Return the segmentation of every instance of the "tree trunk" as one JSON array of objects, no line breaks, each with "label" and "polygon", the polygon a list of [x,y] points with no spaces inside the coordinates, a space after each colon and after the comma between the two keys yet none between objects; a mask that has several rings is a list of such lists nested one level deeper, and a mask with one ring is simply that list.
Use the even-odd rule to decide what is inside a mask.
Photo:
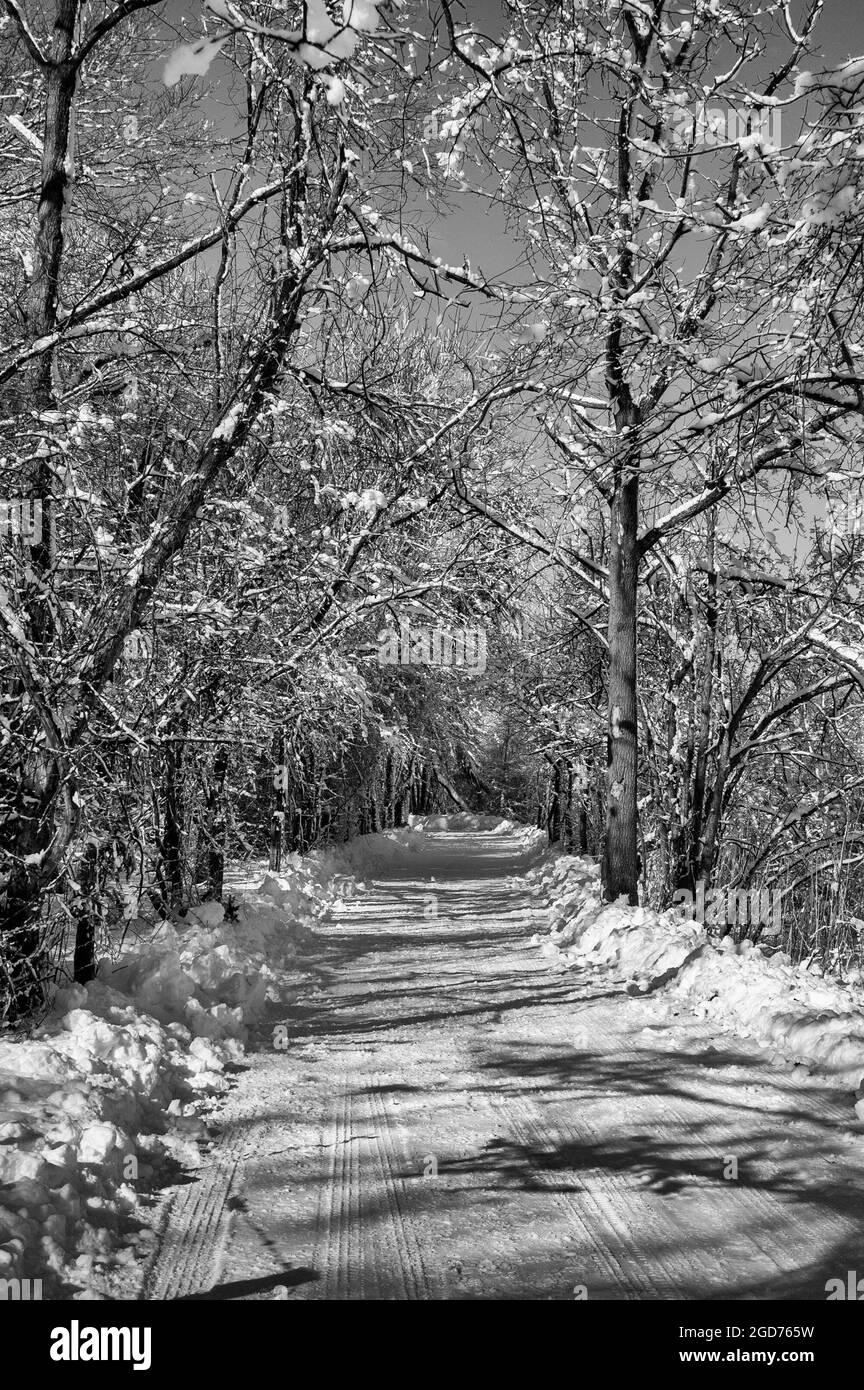
[{"label": "tree trunk", "polygon": [[[631,459],[619,468],[614,491],[611,520],[609,579],[609,665],[606,806],[606,830],[602,869],[604,897],[611,902],[623,893],[633,905],[637,902],[637,662],[638,495],[639,480],[636,462]],[[636,424],[635,407],[626,413],[626,424]]]},{"label": "tree trunk", "polygon": [[96,976],[96,928],[94,895],[98,887],[99,853],[96,842],[90,842],[84,849],[79,877],[79,881],[82,903],[76,915],[76,931],[73,968],[73,978],[76,983],[88,984]]},{"label": "tree trunk", "polygon": [[167,886],[169,905],[174,908],[181,902],[183,894],[182,851],[182,815],[180,778],[183,756],[183,744],[179,738],[170,738],[165,744],[163,768],[163,800],[164,816],[161,849]]},{"label": "tree trunk", "polygon": [[[56,753],[40,750],[20,768],[19,801],[27,812],[19,817],[7,841],[12,862],[0,911],[0,975],[5,1000],[1,1013],[10,1019],[26,1015],[41,1004],[47,963],[42,952],[40,918],[43,891],[54,876],[56,860],[50,853],[55,836],[54,807],[62,782]],[[70,60],[79,0],[57,0],[45,74],[46,104],[32,277],[27,302],[27,330],[33,341],[51,334],[57,325],[59,280],[63,251],[63,223],[69,149],[70,120],[77,74]],[[48,653],[54,637],[53,609],[46,599],[43,582],[52,562],[52,449],[34,449],[31,466],[22,481],[27,507],[40,506],[40,535],[35,535],[28,558],[33,578],[24,589],[23,604],[29,641],[38,653]],[[52,379],[53,353],[38,356],[31,375],[27,408],[35,417],[55,406]],[[36,856],[38,869],[24,864]]]},{"label": "tree trunk", "polygon": [[551,797],[547,825],[547,835],[550,844],[558,844],[561,838],[562,818],[561,758],[555,760],[553,767]]},{"label": "tree trunk", "polygon": [[589,839],[588,832],[589,828],[588,799],[591,785],[590,762],[583,757],[579,758],[576,785],[579,796],[579,820],[578,847],[580,854],[586,855],[589,851]]},{"label": "tree trunk", "polygon": [[285,765],[285,743],[284,732],[280,732],[274,740],[273,804],[271,814],[269,856],[269,867],[272,872],[278,872],[281,867],[285,820],[285,800],[286,796],[285,783],[286,776]]},{"label": "tree trunk", "polygon": [[394,820],[393,792],[394,784],[394,772],[392,751],[388,749],[385,766],[383,825],[385,829],[393,828]]},{"label": "tree trunk", "polygon": [[[706,808],[706,773],[710,735],[716,653],[717,619],[717,580],[716,571],[708,575],[707,638],[705,645],[703,679],[700,693],[699,720],[694,771],[688,854],[690,872],[687,887],[693,892],[702,867],[702,837]],[[708,562],[713,572],[715,565],[715,518],[712,512],[708,520]]]},{"label": "tree trunk", "polygon": [[225,786],[228,764],[228,751],[225,745],[218,747],[214,761],[207,801],[207,896],[218,900],[222,898],[224,887],[226,822],[225,817]]},{"label": "tree trunk", "polygon": [[699,876],[709,886],[714,870],[719,843],[724,794],[729,763],[730,752],[728,732],[724,732],[717,758],[717,769],[714,783],[707,801],[708,807],[705,819],[699,863]]}]

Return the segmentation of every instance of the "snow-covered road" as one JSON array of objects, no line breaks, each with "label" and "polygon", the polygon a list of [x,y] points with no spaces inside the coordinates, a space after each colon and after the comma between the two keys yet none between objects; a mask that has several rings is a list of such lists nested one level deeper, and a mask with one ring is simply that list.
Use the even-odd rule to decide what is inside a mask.
[{"label": "snow-covered road", "polygon": [[826,1281],[864,1267],[864,1199],[860,1177],[864,1137],[846,1101],[796,1070],[776,1070],[753,1044],[732,1045],[687,1014],[672,1018],[662,996],[632,997],[605,976],[557,972],[529,941],[538,924],[538,904],[522,880],[519,842],[506,834],[427,834],[426,846],[376,880],[321,933],[316,972],[286,1017],[270,1019],[235,1089],[219,1111],[220,1139],[167,1207],[160,1251],[134,1298],[469,1299],[824,1299]]}]

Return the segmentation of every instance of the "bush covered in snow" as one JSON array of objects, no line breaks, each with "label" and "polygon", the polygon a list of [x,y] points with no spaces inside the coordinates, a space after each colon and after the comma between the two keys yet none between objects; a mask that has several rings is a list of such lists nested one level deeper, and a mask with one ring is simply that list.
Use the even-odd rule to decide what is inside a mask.
[{"label": "bush covered in snow", "polygon": [[684,916],[675,907],[659,913],[645,906],[631,906],[622,899],[613,904],[603,903],[598,866],[585,858],[549,853],[529,875],[536,891],[548,900],[549,935],[533,939],[562,968],[581,967],[613,972],[633,993],[667,987],[670,999],[685,1001],[694,1012],[738,1037],[746,1036],[769,1049],[775,1060],[800,1063],[857,1092],[856,1113],[864,1120],[864,992],[859,985],[824,977],[820,969],[805,963],[795,965],[779,950],[767,956],[749,940],[711,939],[702,924]]}]

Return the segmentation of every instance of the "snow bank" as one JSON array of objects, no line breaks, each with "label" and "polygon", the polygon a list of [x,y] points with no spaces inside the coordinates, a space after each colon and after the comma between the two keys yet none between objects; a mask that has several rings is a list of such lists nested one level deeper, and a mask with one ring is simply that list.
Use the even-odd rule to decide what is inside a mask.
[{"label": "snow bank", "polygon": [[515,839],[526,849],[547,844],[545,832],[534,827],[517,824],[508,818],[498,815],[484,815],[465,812],[443,815],[409,816],[409,824],[413,830],[427,832],[469,833],[506,835],[510,839]]},{"label": "snow bank", "polygon": [[543,944],[546,953],[564,963],[572,962],[598,968],[616,968],[635,988],[645,992],[670,978],[705,938],[702,928],[673,910],[659,915],[644,907],[632,907],[621,901],[612,905],[603,903],[598,866],[591,861],[574,856],[560,855],[545,859],[530,877],[553,902],[549,912],[550,937]]},{"label": "snow bank", "polygon": [[428,842],[410,826],[356,837],[348,842],[315,852],[308,857],[315,863],[317,872],[325,879],[336,877],[337,881],[344,876],[369,874],[382,870],[405,855],[421,852],[429,846]]},{"label": "snow bank", "polygon": [[781,952],[767,958],[747,939],[736,946],[729,936],[716,946],[706,943],[684,967],[675,982],[675,992],[687,999],[701,1016],[717,1020],[725,1029],[751,1038],[770,1049],[776,1061],[806,1063],[811,1072],[826,1075],[841,1086],[856,1090],[856,1113],[864,1121],[864,1089],[864,992],[858,987],[825,977],[804,962],[796,966]]},{"label": "snow bank", "polygon": [[94,1272],[112,1262],[127,1219],[139,1202],[135,1185],[171,1147],[156,1136],[172,1123],[196,1136],[207,1134],[201,1121],[192,1120],[193,1100],[225,1089],[224,1066],[239,1056],[239,1045],[230,1041],[219,1044],[194,1036],[179,1023],[167,1027],[139,1012],[127,998],[101,985],[78,991],[83,1007],[74,1007],[49,1021],[34,1039],[0,1042],[0,1277],[41,1277],[49,1292],[69,1283],[85,1291]]},{"label": "snow bank", "polygon": [[409,816],[408,826],[356,837],[347,843],[312,853],[304,863],[308,862],[322,881],[337,881],[345,876],[361,876],[379,872],[405,856],[439,850],[441,845],[426,836],[435,832],[498,834],[517,840],[523,849],[528,849],[546,841],[544,833],[531,827],[519,826],[501,816],[459,812],[451,815]]},{"label": "snow bank", "polygon": [[613,904],[603,903],[597,865],[575,856],[549,855],[528,876],[536,894],[548,900],[548,936],[533,939],[562,968],[581,967],[614,972],[635,994],[666,987],[670,1010],[674,1002],[683,1001],[697,1014],[737,1037],[748,1037],[767,1048],[776,1062],[805,1064],[809,1071],[830,1077],[837,1085],[857,1090],[856,1114],[864,1121],[864,992],[859,985],[824,977],[819,969],[805,963],[795,966],[782,951],[768,957],[750,940],[709,939],[703,925],[685,917],[675,908],[662,912],[627,904],[623,898]]},{"label": "snow bank", "polygon": [[0,1278],[41,1278],[46,1297],[73,1288],[75,1297],[96,1297],[90,1286],[115,1262],[139,1257],[133,1247],[149,1237],[132,1233],[131,1217],[156,1167],[169,1155],[195,1165],[199,1160],[194,1141],[208,1138],[201,1103],[227,1089],[226,1067],[241,1060],[250,1025],[259,1020],[268,1002],[285,1000],[298,981],[296,962],[313,922],[324,914],[338,889],[330,862],[291,855],[280,875],[267,873],[254,885],[227,885],[239,902],[236,920],[227,921],[222,903],[205,902],[178,919],[156,925],[133,920],[129,931],[140,939],[116,961],[101,961],[96,981],[57,990],[48,1020],[28,1039],[0,1041]]},{"label": "snow bank", "polygon": [[498,815],[481,815],[462,811],[458,813],[409,817],[409,824],[412,829],[427,831],[499,833],[514,829],[513,823]]}]

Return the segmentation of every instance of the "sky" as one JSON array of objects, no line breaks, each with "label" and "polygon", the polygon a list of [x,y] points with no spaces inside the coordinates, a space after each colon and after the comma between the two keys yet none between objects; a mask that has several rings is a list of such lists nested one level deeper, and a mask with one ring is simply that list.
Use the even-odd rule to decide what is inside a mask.
[{"label": "sky", "polygon": [[[498,273],[512,263],[519,254],[498,215],[477,208],[476,200],[465,199],[441,225],[436,241],[435,252],[448,262],[459,264],[464,254],[468,253],[473,264]],[[817,52],[807,61],[814,69],[836,67],[850,58],[864,54],[864,0],[826,0],[826,11],[819,26]],[[463,9],[478,30],[492,37],[503,38],[506,34],[499,0],[472,0]],[[805,11],[810,0],[792,0],[791,11],[795,22]],[[692,8],[690,0],[679,0],[673,7],[683,15]],[[756,0],[750,0],[754,14],[765,7]]]},{"label": "sky", "polygon": [[[436,222],[433,250],[446,262],[460,264],[467,253],[473,266],[498,275],[519,261],[519,248],[507,231],[500,214],[474,196],[454,194],[450,213]],[[815,68],[836,66],[853,56],[864,54],[864,0],[826,0],[826,11],[818,29],[820,53],[807,61]],[[482,33],[497,40],[506,38],[507,28],[501,0],[470,0],[461,6],[454,6],[454,14],[460,13]],[[167,20],[184,36],[195,37],[200,33],[204,6],[195,0],[169,0],[164,12]],[[225,78],[216,62],[208,74],[197,80],[210,88],[215,99]],[[672,11],[682,17],[692,9],[692,0],[672,0]],[[791,9],[794,21],[804,12],[810,0],[792,0]],[[418,28],[423,28],[421,6],[406,11]],[[159,82],[161,78],[161,64],[153,71],[152,80]],[[751,0],[754,14],[765,6]],[[439,149],[445,150],[446,143],[442,138]]]}]

